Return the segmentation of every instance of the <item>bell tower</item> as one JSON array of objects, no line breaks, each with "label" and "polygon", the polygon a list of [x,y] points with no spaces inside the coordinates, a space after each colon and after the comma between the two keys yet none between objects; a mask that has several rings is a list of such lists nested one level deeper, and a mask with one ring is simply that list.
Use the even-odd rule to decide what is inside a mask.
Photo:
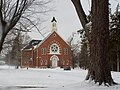
[{"label": "bell tower", "polygon": [[52,31],[51,29],[52,32],[57,31],[57,24],[56,26],[57,21],[56,20],[54,16],[51,22],[52,24]]}]

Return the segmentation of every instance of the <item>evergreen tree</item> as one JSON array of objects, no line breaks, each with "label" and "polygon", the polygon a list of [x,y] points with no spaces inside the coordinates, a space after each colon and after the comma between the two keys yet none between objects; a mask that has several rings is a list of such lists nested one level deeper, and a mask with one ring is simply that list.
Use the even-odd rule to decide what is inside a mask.
[{"label": "evergreen tree", "polygon": [[110,40],[109,44],[109,48],[110,52],[109,50],[110,57],[110,60],[112,68],[112,70],[115,70],[120,71],[120,15],[119,6],[120,8],[119,3],[116,8],[116,9],[115,13],[111,14],[110,17],[110,21],[111,19],[110,24],[110,36],[109,40]]},{"label": "evergreen tree", "polygon": [[21,48],[23,47],[22,43],[23,41],[22,40],[22,36],[20,32],[18,32],[17,35],[14,40],[13,43],[12,49],[10,53],[11,54],[11,58],[12,64],[16,65],[16,66],[20,65],[20,58]]},{"label": "evergreen tree", "polygon": [[84,69],[88,69],[88,64],[89,66],[88,62],[89,64],[89,55],[88,51],[89,53],[88,48],[88,41],[87,43],[86,39],[82,39],[82,41],[81,45],[82,43],[81,47],[81,51],[79,57],[79,66]]}]

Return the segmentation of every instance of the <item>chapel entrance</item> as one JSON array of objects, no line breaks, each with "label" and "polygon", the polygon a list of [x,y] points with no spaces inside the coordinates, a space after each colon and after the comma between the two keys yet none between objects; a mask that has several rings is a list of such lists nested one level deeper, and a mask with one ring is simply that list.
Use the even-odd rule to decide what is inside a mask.
[{"label": "chapel entrance", "polygon": [[53,56],[52,55],[50,59],[52,66],[53,67],[58,67],[58,63],[59,59],[58,56],[54,55]]}]

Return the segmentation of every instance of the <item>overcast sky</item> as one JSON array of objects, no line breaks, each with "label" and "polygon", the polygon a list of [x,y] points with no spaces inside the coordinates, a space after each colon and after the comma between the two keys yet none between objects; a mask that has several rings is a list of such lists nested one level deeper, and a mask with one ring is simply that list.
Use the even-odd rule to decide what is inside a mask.
[{"label": "overcast sky", "polygon": [[[49,32],[47,33],[51,32],[51,20],[53,16],[56,17],[57,23],[57,27],[58,31],[57,31],[62,38],[66,40],[72,35],[72,32],[78,32],[76,31],[82,28],[77,15],[73,5],[71,1],[72,0],[54,0],[54,2],[52,2],[52,6],[53,4],[55,8],[54,7],[55,11],[54,12],[50,12],[48,18],[47,22],[44,24],[43,25],[48,27],[43,30]],[[85,13],[88,14],[88,12],[90,9],[90,5],[91,5],[89,1],[90,0],[82,0],[82,3],[84,7]],[[34,33],[30,34],[30,37],[32,37],[32,39],[43,39],[43,38],[39,33],[33,32]],[[110,0],[111,5],[112,3],[112,8],[114,8],[113,11],[117,5],[118,1],[120,4],[120,1],[118,0]],[[78,40],[78,36],[76,36],[77,41]]]}]

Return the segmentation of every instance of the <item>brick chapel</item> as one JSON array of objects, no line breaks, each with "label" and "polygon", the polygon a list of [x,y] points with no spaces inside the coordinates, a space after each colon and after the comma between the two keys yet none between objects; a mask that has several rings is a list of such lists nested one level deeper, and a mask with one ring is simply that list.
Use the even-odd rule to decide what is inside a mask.
[{"label": "brick chapel", "polygon": [[43,68],[54,67],[52,68],[59,67],[64,67],[62,68],[71,67],[72,65],[71,49],[69,45],[69,44],[62,39],[57,32],[57,22],[54,16],[51,22],[52,26],[52,28],[51,32],[45,39],[41,40],[34,40],[30,41],[28,45],[26,45],[23,49],[22,47],[21,54],[21,67],[25,67],[38,68]]}]

